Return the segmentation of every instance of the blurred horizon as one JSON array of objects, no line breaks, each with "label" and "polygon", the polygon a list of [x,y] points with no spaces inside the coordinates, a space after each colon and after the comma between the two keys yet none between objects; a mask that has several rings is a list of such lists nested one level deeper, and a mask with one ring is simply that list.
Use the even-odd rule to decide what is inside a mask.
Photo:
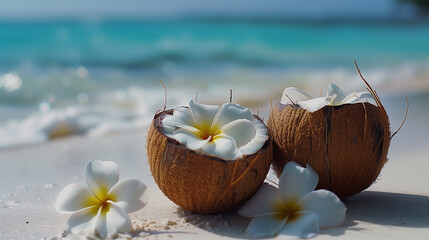
[{"label": "blurred horizon", "polygon": [[314,21],[321,20],[363,20],[367,19],[378,20],[402,20],[413,19],[424,16],[417,6],[402,0],[380,0],[376,1],[366,0],[357,1],[327,0],[322,2],[317,0],[298,1],[294,0],[272,0],[268,3],[257,0],[220,0],[213,2],[203,2],[196,0],[184,0],[179,2],[168,0],[151,1],[147,0],[125,0],[121,1],[107,0],[95,0],[91,1],[77,0],[72,1],[60,0],[40,0],[36,2],[28,0],[0,0],[0,19],[7,20],[46,20],[65,19],[83,21],[95,21],[113,19],[169,19],[196,18],[259,19],[270,19],[281,20],[281,19]]}]

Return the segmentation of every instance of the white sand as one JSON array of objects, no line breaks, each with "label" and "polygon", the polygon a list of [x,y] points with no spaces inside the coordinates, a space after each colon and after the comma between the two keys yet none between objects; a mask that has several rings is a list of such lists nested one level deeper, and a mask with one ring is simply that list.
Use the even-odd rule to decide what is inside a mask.
[{"label": "white sand", "polygon": [[[54,208],[54,200],[63,187],[70,183],[84,183],[83,171],[87,162],[95,159],[115,161],[119,164],[122,178],[136,178],[148,185],[151,191],[151,198],[147,206],[138,212],[131,214],[135,231],[132,235],[136,238],[153,239],[225,239],[247,238],[243,233],[249,219],[240,217],[234,212],[207,216],[192,214],[175,205],[162,194],[151,177],[146,156],[146,130],[94,138],[78,136],[38,145],[0,150],[0,239],[48,239],[60,235],[66,223],[68,216],[57,213]],[[343,226],[331,229],[323,230],[317,239],[325,239],[338,238],[347,239],[429,239],[429,178],[428,174],[429,164],[428,158],[429,152],[427,138],[429,131],[426,125],[429,120],[429,114],[421,111],[414,111],[411,107],[409,118],[403,130],[393,139],[389,155],[390,160],[385,166],[377,182],[367,190],[345,201],[348,208],[346,221]],[[401,99],[400,110],[394,111],[396,102],[386,107],[391,116],[392,128],[395,129],[400,123],[404,105]],[[425,105],[418,107],[423,110]],[[413,104],[427,103],[426,101]]]}]

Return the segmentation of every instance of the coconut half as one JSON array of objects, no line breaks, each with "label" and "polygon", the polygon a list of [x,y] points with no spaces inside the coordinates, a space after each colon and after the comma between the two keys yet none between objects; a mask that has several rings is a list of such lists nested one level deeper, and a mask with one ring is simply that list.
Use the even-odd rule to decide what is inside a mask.
[{"label": "coconut half", "polygon": [[387,155],[390,142],[390,130],[388,116],[376,93],[369,87],[370,92],[353,93],[347,96],[337,85],[330,84],[326,97],[313,98],[308,94],[295,88],[287,88],[284,92],[282,99],[271,111],[267,124],[271,134],[273,143],[273,168],[279,176],[285,164],[290,161],[294,161],[304,166],[308,163],[318,174],[320,179],[317,188],[322,189],[327,189],[333,192],[343,200],[349,196],[356,194],[367,188],[375,181],[387,159]]},{"label": "coconut half", "polygon": [[180,125],[172,128],[167,124],[163,124],[163,120],[168,121],[175,113],[187,107],[180,107],[160,112],[155,115],[149,130],[147,140],[148,160],[152,174],[161,191],[172,201],[178,205],[192,212],[203,214],[217,213],[233,209],[241,205],[253,196],[265,179],[272,160],[272,144],[266,127],[261,119],[255,115],[251,115],[255,128],[255,136],[249,143],[255,140],[262,126],[266,132],[266,137],[262,142],[257,150],[249,153],[249,148],[245,147],[248,143],[240,143],[241,147],[237,147],[236,155],[231,159],[227,159],[208,152],[201,148],[192,149],[182,142],[174,138],[174,131],[180,129]]}]

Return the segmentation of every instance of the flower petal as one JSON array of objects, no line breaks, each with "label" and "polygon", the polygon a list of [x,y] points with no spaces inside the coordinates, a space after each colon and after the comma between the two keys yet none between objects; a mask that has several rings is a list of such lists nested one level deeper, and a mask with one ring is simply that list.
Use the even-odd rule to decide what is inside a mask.
[{"label": "flower petal", "polygon": [[175,126],[165,125],[163,123],[162,127],[162,131],[166,136],[171,137],[173,136],[174,132],[176,129],[176,127]]},{"label": "flower petal", "polygon": [[[286,105],[286,104],[290,104],[294,105],[299,101],[305,101],[313,98],[311,96],[305,92],[294,87],[287,87],[283,92],[282,97],[280,103]],[[293,102],[290,101],[292,100]]]},{"label": "flower petal", "polygon": [[373,96],[368,92],[359,92],[355,93],[352,93],[350,94],[342,100],[340,104],[347,104],[363,102],[367,102],[377,106],[377,104]]},{"label": "flower petal", "polygon": [[254,118],[253,122],[254,128],[255,126],[256,132],[254,138],[244,146],[238,148],[237,158],[239,158],[243,156],[244,155],[249,155],[254,153],[258,151],[264,144],[267,141],[268,137],[268,132],[267,128],[263,122],[255,118]]},{"label": "flower petal", "polygon": [[325,106],[330,104],[330,99],[327,97],[317,97],[319,98],[315,98],[308,100],[304,101],[300,101],[297,103],[299,107],[300,107],[310,112],[314,112],[324,107]]},{"label": "flower petal", "polygon": [[299,212],[297,218],[291,221],[289,220],[285,222],[283,229],[278,233],[281,235],[294,238],[309,238],[314,236],[318,234],[319,233],[318,216],[315,214],[310,212],[306,212],[302,211],[304,212]]},{"label": "flower petal", "polygon": [[63,189],[60,193],[55,203],[55,207],[58,212],[63,213],[73,213],[88,207],[93,206],[99,203],[99,200],[96,198],[94,196],[87,187],[79,184],[70,184]]},{"label": "flower petal", "polygon": [[341,103],[341,102],[346,96],[343,90],[336,85],[332,83],[330,83],[329,87],[328,85],[327,98],[331,99],[330,100],[330,105],[337,105]]},{"label": "flower petal", "polygon": [[216,127],[221,127],[228,123],[229,123],[235,120],[242,119],[246,119],[250,121],[252,121],[254,117],[250,110],[251,109],[246,108],[234,103],[226,103],[222,105],[214,118],[212,127],[218,126]]},{"label": "flower petal", "polygon": [[113,199],[117,206],[124,210],[124,211],[128,213],[139,210],[144,207],[147,203],[149,198],[149,194],[146,186],[141,181],[134,179],[125,179],[127,180],[122,180],[117,183],[111,190],[108,195],[108,199]]},{"label": "flower petal", "polygon": [[90,190],[98,199],[102,201],[107,195],[110,189],[118,182],[119,178],[119,168],[117,164],[113,162],[109,161],[105,161],[95,160],[97,161],[92,161],[87,164],[85,173],[85,177]]},{"label": "flower petal", "polygon": [[195,125],[192,125],[204,132],[208,132],[212,124],[214,118],[216,114],[219,109],[219,107],[214,105],[209,105],[201,104],[192,100],[189,103],[190,109],[194,118],[195,121]]},{"label": "flower petal", "polygon": [[190,109],[186,107],[178,107],[173,111],[173,115],[169,115],[165,116],[162,120],[162,125],[163,131],[164,133],[172,135],[176,129],[177,128],[184,128],[189,129],[186,127],[195,126],[195,122],[194,118]]},{"label": "flower petal", "polygon": [[294,162],[289,162],[285,165],[279,180],[279,190],[285,202],[297,201],[310,192],[314,190],[317,185],[319,179],[317,174],[307,163],[307,168],[304,168]]},{"label": "flower petal", "polygon": [[212,140],[203,145],[201,148],[205,153],[217,156],[226,160],[231,160],[235,159],[237,151],[236,145],[234,139],[231,137],[224,134],[220,134],[215,136]]},{"label": "flower petal", "polygon": [[236,158],[241,158],[245,156],[246,155],[250,155],[255,153],[262,147],[265,142],[265,141],[258,140],[256,139],[252,139],[249,143],[245,145],[238,149],[237,153]]},{"label": "flower petal", "polygon": [[250,222],[245,232],[250,235],[256,237],[264,237],[273,236],[277,234],[282,228],[286,222],[287,218],[280,218],[270,215],[272,216],[262,216],[253,218]]},{"label": "flower petal", "polygon": [[131,222],[129,216],[118,206],[114,203],[108,200],[108,207],[107,205],[108,210],[102,210],[97,221],[96,228],[99,235],[104,238],[108,236],[113,237],[119,233],[123,233],[130,232],[132,228]]},{"label": "flower petal", "polygon": [[246,119],[238,119],[224,125],[221,129],[222,133],[223,133],[233,138],[236,144],[237,148],[238,148],[245,145],[251,141],[254,138],[256,134],[256,130],[252,122]]},{"label": "flower petal", "polygon": [[195,124],[194,118],[190,108],[186,107],[179,107],[175,109],[174,108],[173,115],[178,121],[179,119],[181,124],[182,124],[191,126]]},{"label": "flower petal", "polygon": [[188,147],[189,149],[196,150],[201,148],[208,143],[211,139],[209,138],[203,140],[193,132],[185,129],[179,129],[174,132],[173,137],[174,138],[181,143],[182,143]]},{"label": "flower petal", "polygon": [[238,214],[245,217],[255,217],[259,216],[272,215],[277,213],[274,208],[275,204],[283,201],[279,192],[278,189],[271,185],[264,183],[258,190],[255,195],[238,210]]},{"label": "flower petal", "polygon": [[333,193],[329,191],[325,190],[317,190],[306,195],[301,199],[300,199],[298,203],[305,211],[309,211],[317,214],[319,221],[320,228],[330,227],[339,225],[344,222],[346,211],[346,207],[337,196]]},{"label": "flower petal", "polygon": [[79,235],[86,235],[94,230],[95,228],[100,211],[98,207],[94,206],[95,207],[90,207],[77,212],[72,215],[69,219],[67,223],[66,230],[68,232]]}]

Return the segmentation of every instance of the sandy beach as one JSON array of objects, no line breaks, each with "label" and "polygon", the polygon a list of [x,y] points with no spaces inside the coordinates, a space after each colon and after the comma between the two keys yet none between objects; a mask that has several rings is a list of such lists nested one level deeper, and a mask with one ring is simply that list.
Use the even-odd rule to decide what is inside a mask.
[{"label": "sandy beach", "polygon": [[[87,185],[84,174],[87,164],[93,160],[112,161],[119,165],[120,179],[137,179],[149,187],[149,203],[143,208],[130,214],[133,230],[128,234],[119,234],[118,239],[252,239],[245,231],[251,220],[240,216],[236,210],[212,215],[198,215],[183,209],[168,199],[158,187],[150,171],[146,146],[149,126],[156,111],[192,105],[191,100],[202,104],[219,105],[230,102],[249,108],[252,114],[245,110],[248,120],[229,125],[231,137],[225,127],[229,116],[202,119],[209,111],[193,114],[185,122],[201,128],[197,144],[190,144],[188,137],[183,138],[189,148],[221,154],[223,159],[235,159],[252,147],[255,152],[268,136],[259,122],[254,130],[249,123],[255,113],[267,124],[270,112],[282,98],[287,97],[293,105],[308,97],[315,106],[321,103],[333,105],[372,100],[360,92],[368,90],[359,72],[380,98],[389,117],[392,138],[385,165],[375,182],[366,190],[345,200],[347,211],[344,223],[334,228],[322,229],[316,239],[429,239],[429,10],[428,1],[406,0],[303,1],[279,0],[264,2],[259,0],[175,1],[103,0],[62,2],[57,0],[29,1],[3,0],[0,9],[0,240],[17,239],[83,239],[64,232],[70,215],[57,213],[55,203],[62,190],[71,183]],[[340,125],[325,120],[324,138],[316,139],[310,118],[310,128],[303,128],[304,122],[293,116],[290,122],[297,123],[299,134],[275,143],[293,142],[294,160],[298,161],[297,153],[311,152],[314,160],[326,159],[327,187],[350,181],[334,177],[341,171],[330,167],[335,164],[331,157],[336,156],[347,165],[356,159],[361,163],[371,155],[349,156],[329,149],[333,144],[344,145],[350,140],[353,152],[362,151],[360,139],[351,128],[360,123],[328,111],[323,116],[339,116]],[[90,191],[96,198],[81,197],[86,205],[97,201],[100,213],[110,211],[111,201],[118,201],[124,211],[135,210],[144,203],[123,199],[144,191],[140,183],[131,180],[123,185],[133,187],[108,192],[105,184],[96,184],[100,189]],[[377,143],[377,170],[384,161],[388,142],[387,123],[367,124],[378,118],[365,108],[363,143],[369,143],[367,136],[384,136]],[[322,204],[322,200],[305,208],[299,203],[292,208],[289,200],[296,200],[297,193],[291,193],[290,198],[283,194],[284,204],[273,203],[274,209],[293,221],[297,215],[291,212]],[[243,181],[244,188],[253,184],[244,177],[234,178],[243,162],[237,162],[231,172],[224,170],[223,176],[231,176],[230,186]],[[117,215],[105,221],[106,226],[130,227],[127,221]],[[167,177],[163,173],[158,182],[172,178],[175,184],[188,186],[188,182],[176,180],[178,175],[193,176],[174,172]],[[190,157],[173,154],[172,168],[182,169],[176,159],[188,164]],[[294,131],[282,130],[279,123],[269,131],[289,137]],[[329,210],[334,225],[343,220],[344,206],[335,202],[342,209],[334,223],[335,210]],[[179,117],[165,128],[174,136],[178,129]],[[248,164],[247,172],[263,180],[263,176],[252,164]],[[265,181],[275,185],[278,179],[271,168]],[[63,209],[82,202],[74,198],[69,202],[58,201]],[[294,90],[290,95],[282,92],[291,86],[308,93],[311,97]],[[210,167],[200,179],[207,180],[216,167]],[[304,131],[312,135],[311,141],[301,142]],[[213,142],[226,137],[233,146]],[[300,212],[299,216],[309,215],[307,220],[316,222],[316,216]],[[184,201],[200,206],[196,196]],[[307,161],[323,176],[316,164],[308,156]],[[189,164],[201,169],[201,158]],[[333,128],[342,125],[338,135],[330,133]],[[363,186],[366,178],[362,170],[359,180]],[[323,214],[319,214],[318,223],[324,227]],[[172,194],[184,192],[172,185]],[[212,194],[199,194],[207,202]],[[409,115],[397,135],[407,110]],[[343,133],[353,135],[353,139],[342,138]],[[351,163],[347,170],[359,172]],[[233,191],[231,200],[241,195]],[[67,200],[69,191],[59,197]],[[219,187],[218,193],[212,196],[224,196]],[[344,90],[344,94],[335,87],[331,83]],[[300,151],[306,144],[311,148]]]},{"label": "sandy beach", "polygon": [[[75,136],[32,146],[5,149],[0,152],[0,175],[2,179],[0,183],[0,239],[54,239],[60,237],[68,217],[55,211],[54,202],[61,189],[69,183],[84,183],[83,169],[87,162],[95,159],[115,161],[120,166],[121,178],[135,178],[144,182],[150,189],[150,199],[147,206],[131,215],[134,231],[131,235],[121,235],[122,238],[149,239],[236,239],[249,238],[243,234],[249,220],[238,215],[235,211],[214,215],[203,215],[193,214],[179,207],[166,198],[158,188],[150,173],[145,149],[147,129],[137,131],[96,137]],[[393,140],[389,153],[389,159],[376,182],[367,190],[348,199],[345,203],[348,209],[346,219],[343,225],[335,228],[323,230],[317,238],[322,239],[340,238],[345,239],[426,239],[429,233],[429,178],[427,174],[429,149],[421,146],[427,146],[427,128],[423,125],[429,121],[429,117],[420,106],[427,101],[427,94],[417,94],[410,97],[411,106],[407,122],[404,127]],[[386,108],[391,118],[391,127],[394,131],[401,123],[405,105],[403,100],[389,100]],[[267,177],[276,180],[271,171]]]}]

